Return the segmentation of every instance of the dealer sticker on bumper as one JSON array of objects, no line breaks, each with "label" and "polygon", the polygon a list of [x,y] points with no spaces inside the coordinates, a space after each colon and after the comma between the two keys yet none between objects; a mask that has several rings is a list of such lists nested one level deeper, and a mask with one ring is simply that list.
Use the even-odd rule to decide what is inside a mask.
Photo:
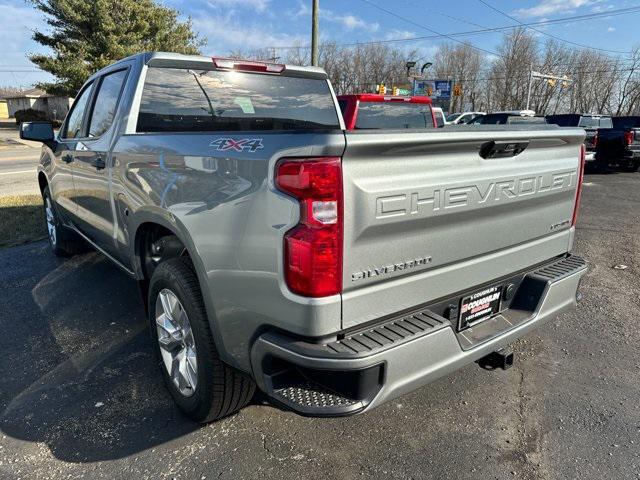
[{"label": "dealer sticker on bumper", "polygon": [[501,295],[501,286],[492,286],[463,298],[460,305],[459,328],[460,330],[480,322],[487,319],[499,311]]}]

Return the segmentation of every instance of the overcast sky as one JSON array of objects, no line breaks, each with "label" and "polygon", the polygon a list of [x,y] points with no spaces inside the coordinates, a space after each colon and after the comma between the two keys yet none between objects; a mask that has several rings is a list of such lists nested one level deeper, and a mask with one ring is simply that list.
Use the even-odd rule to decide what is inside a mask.
[{"label": "overcast sky", "polygon": [[[321,37],[341,43],[408,38],[431,35],[433,30],[442,33],[462,32],[487,28],[516,25],[517,22],[502,15],[477,0],[436,1],[432,0],[321,0]],[[221,56],[231,50],[242,48],[281,47],[309,44],[311,0],[164,0],[160,2],[180,11],[183,17],[191,16],[196,31],[208,40],[202,53]],[[38,81],[49,78],[47,74],[35,70],[26,57],[25,53],[42,51],[41,47],[31,40],[32,31],[44,25],[42,15],[23,0],[0,0],[0,17],[3,21],[0,33],[0,86],[29,86]],[[624,52],[640,42],[640,31],[637,27],[640,17],[639,13],[609,16],[583,21],[573,21],[541,27],[544,31],[566,40],[604,49]],[[513,17],[518,21],[528,23],[579,15],[604,12],[635,6],[639,2],[608,0],[484,0],[489,4]],[[495,32],[459,37],[478,47],[490,51],[495,50],[503,34]],[[442,39],[428,39],[394,44],[403,48],[420,48],[426,57]],[[382,7],[386,12],[376,8],[372,4]]]}]

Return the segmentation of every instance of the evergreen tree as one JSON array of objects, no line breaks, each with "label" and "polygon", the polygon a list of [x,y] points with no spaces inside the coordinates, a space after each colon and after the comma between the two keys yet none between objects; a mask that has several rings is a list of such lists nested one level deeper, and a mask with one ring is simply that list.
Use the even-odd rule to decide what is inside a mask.
[{"label": "evergreen tree", "polygon": [[189,54],[196,54],[205,42],[193,32],[190,19],[184,22],[178,21],[179,12],[156,3],[152,0],[31,0],[35,7],[46,14],[46,22],[50,27],[50,32],[36,31],[33,36],[34,40],[52,50],[52,54],[30,54],[29,59],[43,70],[52,74],[57,80],[53,83],[41,83],[37,86],[53,94],[74,96],[88,77],[96,71],[126,56],[145,51],[166,51]]}]

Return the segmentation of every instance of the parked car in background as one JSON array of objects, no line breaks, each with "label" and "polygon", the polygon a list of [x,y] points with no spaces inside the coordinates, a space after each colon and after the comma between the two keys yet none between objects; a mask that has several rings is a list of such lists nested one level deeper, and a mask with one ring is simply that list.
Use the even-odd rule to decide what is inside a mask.
[{"label": "parked car in background", "polygon": [[522,124],[547,124],[546,120],[544,116],[536,116],[534,111],[528,110],[515,111],[495,112],[480,116],[469,122],[470,125],[499,125]]},{"label": "parked car in background", "polygon": [[[489,368],[508,368],[514,361],[506,346],[575,305],[579,282],[586,270],[585,260],[571,254],[582,181],[584,132],[578,129],[490,127],[473,129],[347,130],[324,69],[167,53],[144,53],[124,59],[93,74],[81,89],[59,133],[47,122],[22,123],[20,137],[43,142],[37,177],[43,195],[50,247],[57,256],[74,253],[79,237],[90,243],[137,282],[146,305],[150,330],[163,380],[178,407],[193,420],[205,422],[232,414],[250,401],[257,386],[276,403],[305,415],[334,416],[363,412],[478,360]],[[428,103],[401,102],[364,102],[419,110],[418,121],[429,124]]]},{"label": "parked car in background", "polygon": [[466,124],[480,116],[486,115],[486,112],[463,112],[461,113],[454,113],[447,115],[446,120],[448,124]]},{"label": "parked car in background", "polygon": [[625,171],[632,172],[637,171],[640,166],[640,116],[621,116],[612,118],[612,128],[598,130],[595,160],[592,164],[594,169],[601,171],[606,169],[611,166],[616,166]]},{"label": "parked car in background", "polygon": [[607,115],[579,114],[555,114],[546,116],[547,123],[551,124],[555,124],[562,127],[581,127],[585,129],[586,135],[585,141],[586,155],[586,161],[591,162],[595,161],[595,154],[598,137],[598,131],[601,129],[607,129],[613,127],[611,116]]},{"label": "parked car in background", "polygon": [[437,127],[443,127],[448,124],[446,117],[441,107],[432,107],[433,112]]},{"label": "parked car in background", "polygon": [[338,96],[338,101],[347,130],[378,129],[408,129],[435,128],[436,121],[431,106],[431,98],[424,96],[405,97],[374,94],[352,94]]}]

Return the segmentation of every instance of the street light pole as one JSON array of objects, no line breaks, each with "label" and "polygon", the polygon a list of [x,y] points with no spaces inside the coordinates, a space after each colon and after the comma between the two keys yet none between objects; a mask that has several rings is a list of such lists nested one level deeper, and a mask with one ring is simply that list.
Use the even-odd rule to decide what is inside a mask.
[{"label": "street light pole", "polygon": [[532,86],[533,74],[534,73],[532,68],[530,68],[530,72],[528,86],[528,90],[526,104],[526,110],[529,110],[531,93]]},{"label": "street light pole", "polygon": [[312,30],[311,53],[311,62],[312,66],[318,66],[318,39],[319,21],[318,17],[319,5],[319,0],[312,0]]}]

